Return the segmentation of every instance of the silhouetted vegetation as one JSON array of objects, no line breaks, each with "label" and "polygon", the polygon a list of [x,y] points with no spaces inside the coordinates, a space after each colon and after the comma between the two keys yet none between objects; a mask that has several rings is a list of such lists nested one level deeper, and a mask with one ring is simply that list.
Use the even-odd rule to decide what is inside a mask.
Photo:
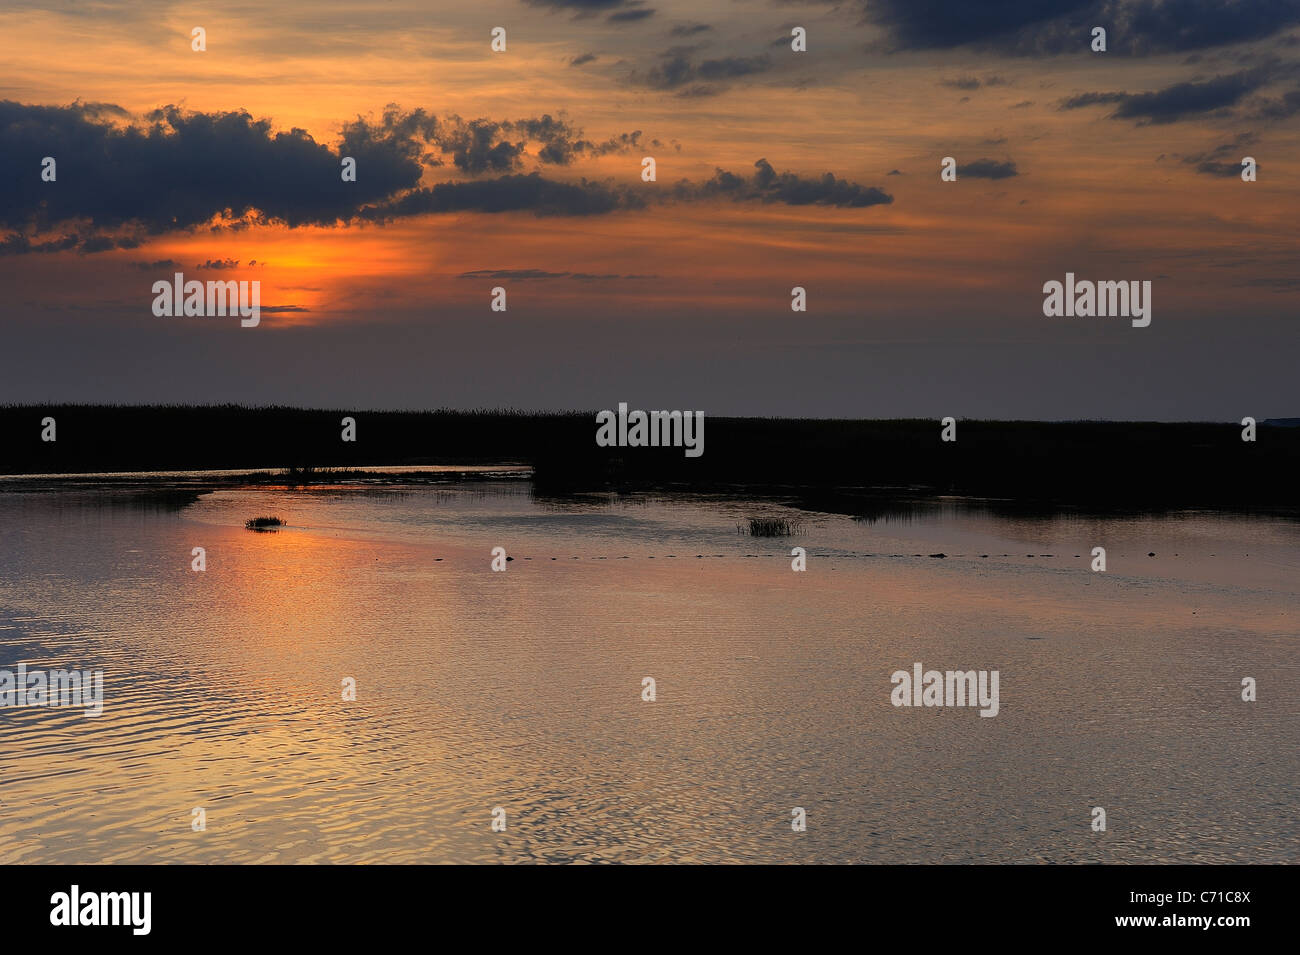
[{"label": "silhouetted vegetation", "polygon": [[749,535],[759,537],[767,537],[788,536],[794,534],[798,527],[798,523],[782,518],[750,518],[748,525]]},{"label": "silhouetted vegetation", "polygon": [[254,530],[265,530],[273,528],[277,528],[286,525],[283,520],[274,516],[264,516],[247,520],[245,524],[246,528]]},{"label": "silhouetted vegetation", "polygon": [[[15,474],[265,468],[264,483],[313,483],[356,479],[366,466],[517,463],[533,465],[536,493],[558,498],[581,492],[683,489],[781,497],[814,509],[868,516],[903,502],[934,502],[946,495],[980,496],[996,506],[1155,510],[1203,506],[1285,511],[1296,507],[1300,463],[1300,428],[1261,421],[1256,442],[1243,442],[1237,423],[961,421],[956,442],[941,442],[939,421],[706,418],[704,456],[688,459],[681,448],[601,448],[595,444],[595,413],[310,410],[283,407],[205,406],[81,406],[11,406],[0,408],[0,473]],[[41,418],[57,420],[57,442],[41,441]],[[357,419],[357,441],[340,440],[344,415]]]}]

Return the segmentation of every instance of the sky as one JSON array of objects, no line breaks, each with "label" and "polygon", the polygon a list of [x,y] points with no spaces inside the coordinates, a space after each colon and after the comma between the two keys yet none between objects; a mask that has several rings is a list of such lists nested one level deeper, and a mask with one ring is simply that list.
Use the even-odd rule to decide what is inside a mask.
[{"label": "sky", "polygon": [[[272,403],[341,408],[693,409],[716,415],[1061,419],[1232,420],[1300,415],[1297,240],[1300,226],[1300,0],[860,0],[802,3],[767,0],[484,0],[474,3],[0,2],[0,402]],[[260,282],[261,323],[243,328],[237,317],[155,316],[153,284],[179,272],[187,279]],[[1078,280],[1151,282],[1151,324],[1135,328],[1126,317],[1045,317],[1043,285]],[[806,289],[806,311],[791,310],[793,287]],[[1257,180],[1242,181],[1242,157],[1255,159]],[[343,156],[356,160],[355,182],[341,176]],[[496,287],[506,289],[506,311],[490,308]],[[955,181],[940,177],[945,156],[956,160]],[[1095,26],[1106,29],[1106,51],[1093,51]],[[44,157],[55,158],[55,181],[43,180]],[[791,49],[796,26],[806,33],[806,50]]]}]

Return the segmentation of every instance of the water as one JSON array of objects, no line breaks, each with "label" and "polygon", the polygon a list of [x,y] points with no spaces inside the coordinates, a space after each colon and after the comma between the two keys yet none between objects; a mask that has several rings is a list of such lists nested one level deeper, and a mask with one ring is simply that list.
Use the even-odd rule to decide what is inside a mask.
[{"label": "water", "polygon": [[[1290,520],[1196,513],[1159,518],[1005,517],[965,502],[868,521],[712,496],[534,499],[525,480],[406,487],[242,488],[164,495],[132,487],[0,491],[0,667],[104,669],[104,715],[59,708],[0,708],[0,862],[1298,862],[1297,586],[1300,526]],[[890,674],[918,662],[931,669],[998,669],[1001,712],[892,707]],[[750,538],[752,516],[786,517],[802,524],[793,538]],[[243,521],[269,513],[289,521],[276,533],[248,532]],[[1107,573],[1090,572],[1090,549],[1107,547]],[[489,569],[495,546],[514,557],[503,574]],[[791,547],[807,549],[808,571],[791,572]],[[1241,678],[1258,680],[1258,702],[1241,701]],[[1092,806],[1106,808],[1107,832],[1090,830]],[[791,831],[791,808],[807,810],[807,832]],[[202,546],[208,570],[191,571],[191,549]],[[657,680],[656,702],[640,699],[645,676]],[[356,679],[358,700],[341,700],[343,678]],[[493,808],[506,810],[507,831],[491,831]],[[191,831],[193,808],[206,810],[206,832]]]}]

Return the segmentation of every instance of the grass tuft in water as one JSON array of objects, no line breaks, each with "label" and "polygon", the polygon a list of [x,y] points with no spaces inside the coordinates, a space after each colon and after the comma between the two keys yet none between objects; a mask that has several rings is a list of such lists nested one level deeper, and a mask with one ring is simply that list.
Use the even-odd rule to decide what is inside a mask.
[{"label": "grass tuft in water", "polygon": [[[749,536],[762,537],[790,536],[798,532],[801,526],[797,523],[784,518],[750,518],[748,528]],[[742,524],[738,529],[743,533],[745,528]]]},{"label": "grass tuft in water", "polygon": [[286,522],[279,518],[274,516],[263,516],[250,519],[245,524],[246,528],[254,530],[266,530],[272,528],[284,526]]}]

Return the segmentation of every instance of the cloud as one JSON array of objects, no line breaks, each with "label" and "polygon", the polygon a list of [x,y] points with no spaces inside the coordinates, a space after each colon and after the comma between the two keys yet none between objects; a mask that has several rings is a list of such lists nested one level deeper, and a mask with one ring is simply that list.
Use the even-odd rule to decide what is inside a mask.
[{"label": "cloud", "polygon": [[1089,92],[1067,98],[1060,103],[1059,110],[1070,110],[1095,105],[1117,105],[1110,118],[1138,120],[1138,125],[1155,125],[1172,123],[1188,117],[1232,106],[1265,83],[1266,77],[1262,71],[1254,70],[1214,78],[1203,82],[1182,82],[1158,91],[1139,93],[1111,92],[1107,93]]},{"label": "cloud", "polygon": [[568,62],[571,67],[575,67],[583,65],[587,63],[593,62],[598,59],[598,55],[590,52],[587,52],[574,57]]},{"label": "cloud", "polygon": [[383,222],[412,215],[471,211],[488,213],[530,211],[539,216],[584,216],[605,214],[625,209],[641,209],[653,202],[725,199],[794,205],[816,204],[849,208],[859,208],[892,203],[894,197],[878,189],[839,179],[829,172],[814,178],[787,172],[778,173],[764,158],[755,162],[755,175],[745,176],[716,168],[713,178],[701,183],[682,180],[663,190],[587,180],[561,182],[543,177],[540,173],[505,176],[488,180],[445,183],[413,192],[362,211],[362,218]]},{"label": "cloud", "polygon": [[1036,0],[999,0],[995,2],[973,3],[966,0],[876,0],[868,5],[864,3],[864,18],[886,30],[895,47],[905,49],[949,48],[967,44],[999,42],[1004,44],[1010,43],[1018,31],[1048,22],[1092,5],[1094,0],[1059,0],[1051,4]]},{"label": "cloud", "polygon": [[516,171],[522,167],[529,143],[537,144],[536,160],[542,164],[567,165],[587,155],[598,156],[639,148],[641,132],[624,133],[599,143],[586,140],[581,129],[563,120],[545,114],[540,117],[512,121],[474,120],[468,122],[454,116],[442,120],[434,139],[437,147],[449,153],[456,168],[473,175]]},{"label": "cloud", "polygon": [[[1225,178],[1235,178],[1241,174],[1244,167],[1239,163],[1212,161],[1207,160],[1197,164],[1196,171],[1200,173]],[[1257,163],[1256,170],[1260,168]]]},{"label": "cloud", "polygon": [[686,23],[673,26],[669,31],[671,36],[680,38],[684,38],[696,35],[700,33],[714,30],[711,25],[700,23]]},{"label": "cloud", "polygon": [[552,272],[535,269],[499,269],[493,270],[481,269],[461,273],[457,278],[466,279],[478,279],[482,278],[523,280],[567,277],[570,273],[564,272]]},{"label": "cloud", "polygon": [[453,131],[443,133],[438,143],[451,153],[454,164],[460,170],[473,174],[510,171],[517,167],[524,152],[525,141],[511,142],[502,137],[508,134],[508,127],[504,124],[479,118],[461,125]]},{"label": "cloud", "polygon": [[1252,114],[1252,118],[1264,120],[1274,120],[1287,118],[1300,112],[1300,88],[1296,88],[1285,93],[1280,97],[1272,99],[1260,98]]},{"label": "cloud", "polygon": [[1102,14],[1113,18],[1120,41],[1118,49],[1142,53],[1192,50],[1262,39],[1300,22],[1300,0],[1128,0],[1103,4]]},{"label": "cloud", "polygon": [[1248,133],[1237,136],[1231,141],[1222,143],[1207,151],[1181,157],[1182,164],[1194,165],[1197,173],[1224,178],[1231,178],[1240,176],[1243,168],[1240,161],[1246,154],[1248,149],[1257,142],[1258,137],[1253,134]]},{"label": "cloud", "polygon": [[28,236],[20,234],[13,234],[0,240],[0,256],[15,255],[34,253],[51,253],[76,249],[82,240],[81,236],[74,234],[65,235],[57,239],[34,241]]},{"label": "cloud", "polygon": [[678,90],[680,95],[693,96],[712,95],[726,90],[725,81],[766,72],[772,65],[772,59],[766,54],[746,57],[734,56],[706,59],[696,62],[693,57],[694,47],[675,47],[659,55],[659,62],[643,74],[634,72],[630,79],[633,84],[660,90]]},{"label": "cloud", "polygon": [[[341,182],[340,153],[314,141],[305,131],[272,132],[269,120],[255,120],[245,111],[198,113],[167,106],[146,115],[146,125],[125,125],[107,118],[108,111],[77,103],[69,106],[31,106],[0,100],[0,227],[23,232],[46,232],[61,223],[70,223],[84,252],[133,247],[146,235],[198,227],[221,215],[236,219],[253,214],[295,225],[329,224],[352,216],[360,206],[416,185],[422,174],[419,146],[392,123],[373,127],[361,120],[345,126],[341,155],[355,156],[362,171],[356,183]],[[57,182],[40,182],[41,159],[46,155],[57,159]],[[101,234],[112,230],[130,233],[111,238]],[[9,249],[22,245],[21,239],[12,239]]]},{"label": "cloud", "polygon": [[215,260],[209,259],[203,263],[195,266],[196,269],[231,269],[238,268],[239,264],[238,260],[234,259],[229,259]]},{"label": "cloud", "polygon": [[985,158],[981,158],[972,161],[961,163],[959,167],[959,175],[966,178],[979,178],[997,180],[1019,176],[1015,162],[1011,160],[1000,162]]},{"label": "cloud", "polygon": [[[538,143],[538,163],[564,166],[580,155],[600,155],[639,147],[639,130],[595,144],[581,137],[581,130],[548,116],[504,122],[439,119],[422,110],[405,112],[390,106],[378,121],[360,117],[345,123],[336,149],[316,142],[304,130],[274,131],[270,122],[241,111],[202,113],[166,106],[131,124],[119,121],[125,111],[99,103],[36,107],[0,100],[0,228],[15,233],[0,239],[0,255],[73,249],[88,252],[137,247],[148,235],[193,229],[210,224],[273,220],[293,226],[345,223],[372,206],[385,208],[420,184],[425,168],[441,165],[441,155],[450,155],[457,169],[472,174],[515,171],[528,143]],[[513,186],[525,196],[514,200],[530,208],[562,207],[588,211],[611,205],[603,192],[558,184],[543,192],[525,182]],[[448,186],[433,203],[453,207],[510,203],[508,184],[478,198],[469,186]],[[40,182],[41,158],[55,157],[58,177],[54,183]],[[341,158],[354,157],[358,171],[356,182],[342,182]]]},{"label": "cloud", "polygon": [[638,7],[619,11],[612,13],[607,17],[607,21],[612,23],[635,22],[649,18],[655,15],[656,11],[652,8]]},{"label": "cloud", "polygon": [[[576,17],[587,17],[607,13],[612,14],[609,19],[618,22],[615,18],[619,13],[632,12],[643,4],[644,0],[524,0],[528,5],[547,8],[556,11],[566,11],[574,13]],[[645,17],[632,17],[626,19],[637,20]],[[645,16],[655,12],[651,10]]]},{"label": "cloud", "polygon": [[674,187],[674,195],[680,198],[715,197],[799,205],[815,204],[854,208],[893,203],[894,197],[874,187],[865,187],[847,180],[838,179],[829,171],[818,178],[804,177],[789,172],[777,173],[766,159],[760,159],[753,164],[757,172],[750,178],[716,168],[713,179],[698,185],[683,181]]},{"label": "cloud", "polygon": [[968,45],[1017,54],[1052,54],[1087,51],[1093,26],[1107,28],[1109,51],[1136,54],[1187,51],[1265,38],[1300,22],[1300,0],[1052,0],[1001,0],[977,3],[962,0],[859,0],[864,20],[884,29],[893,49],[942,49]]},{"label": "cloud", "polygon": [[85,254],[108,251],[115,249],[130,249],[139,247],[145,241],[138,236],[130,236],[116,237],[104,235],[95,235],[89,236],[83,235],[78,251]]},{"label": "cloud", "polygon": [[[289,226],[338,226],[438,213],[527,211],[539,216],[591,216],[644,207],[653,202],[717,198],[856,207],[892,202],[886,193],[825,174],[817,179],[777,172],[763,159],[749,178],[718,170],[710,181],[648,189],[630,174],[627,182],[558,179],[519,170],[525,156],[541,167],[567,167],[579,159],[644,149],[639,129],[592,142],[572,123],[549,115],[506,121],[460,119],[389,107],[378,120],[360,117],[343,125],[340,143],[334,148],[315,142],[304,130],[274,131],[269,120],[256,120],[243,111],[204,113],[165,107],[149,114],[145,122],[124,123],[114,109],[76,104],[65,107],[28,106],[0,101],[0,255],[134,249],[158,234],[243,227],[274,221]],[[468,178],[425,185],[424,173],[449,166]],[[57,181],[42,183],[40,159],[47,154],[58,158]],[[340,174],[344,155],[357,159],[357,181],[344,183]],[[208,260],[196,269],[235,268],[235,260]]]},{"label": "cloud", "polygon": [[621,208],[635,208],[645,205],[644,199],[624,188],[585,179],[575,182],[562,182],[542,177],[539,172],[526,175],[511,175],[485,180],[440,183],[430,188],[422,188],[362,211],[361,217],[373,221],[387,221],[413,215],[472,211],[490,213],[530,211],[539,216],[582,216],[609,213]]},{"label": "cloud", "polygon": [[[946,87],[966,91],[972,91],[985,88],[1009,85],[1008,81],[1003,77],[998,75],[990,75],[981,80],[973,76],[968,76],[940,79],[939,84]],[[966,102],[970,97],[964,97],[961,101]]]},{"label": "cloud", "polygon": [[485,213],[529,211],[539,216],[591,216],[629,209],[642,209],[653,203],[672,201],[706,201],[720,199],[794,205],[816,204],[849,208],[859,208],[892,203],[894,197],[878,189],[839,179],[829,172],[815,179],[788,172],[778,173],[764,158],[755,162],[755,174],[750,177],[716,168],[713,178],[701,183],[683,180],[663,189],[581,179],[576,182],[559,182],[537,174],[504,176],[493,179],[446,183],[417,190],[362,211],[361,218],[373,221],[387,221],[414,215],[473,211]]}]

